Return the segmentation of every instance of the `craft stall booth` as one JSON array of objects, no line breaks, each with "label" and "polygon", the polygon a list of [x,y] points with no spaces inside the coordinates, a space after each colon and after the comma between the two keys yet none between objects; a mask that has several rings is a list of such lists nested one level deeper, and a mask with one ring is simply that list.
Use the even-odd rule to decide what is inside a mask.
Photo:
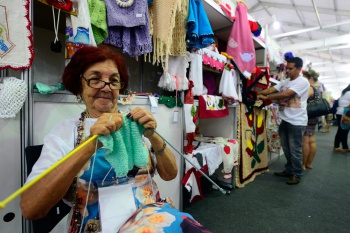
[{"label": "craft stall booth", "polygon": [[[269,86],[269,64],[279,55],[274,46],[270,48],[261,34],[261,26],[247,14],[247,10],[243,1],[183,0],[159,1],[148,1],[149,7],[133,22],[125,22],[142,36],[126,46],[121,35],[127,35],[134,32],[118,26],[121,22],[108,16],[117,13],[110,0],[67,1],[73,5],[58,5],[60,1],[38,0],[27,1],[19,0],[0,0],[0,65],[2,77],[0,107],[7,106],[6,112],[0,108],[0,145],[2,149],[0,169],[2,189],[0,199],[5,199],[24,184],[27,176],[27,165],[25,149],[29,146],[42,145],[44,137],[52,128],[64,119],[80,114],[85,108],[75,96],[66,91],[59,81],[68,59],[82,46],[104,43],[114,46],[123,54],[130,79],[127,93],[123,93],[118,101],[118,109],[125,112],[136,106],[142,106],[153,113],[158,123],[158,131],[172,146],[179,172],[174,180],[167,182],[155,177],[162,196],[172,198],[176,208],[181,210],[184,204],[203,198],[199,180],[202,174],[198,172],[197,167],[214,180],[213,186],[231,190],[236,187],[243,187],[257,175],[268,170],[268,163],[272,160],[268,147],[267,132],[271,125],[266,122],[266,103],[259,103],[254,96],[257,89]],[[0,211],[0,232],[31,232],[32,222],[22,219],[17,196]],[[64,217],[51,232],[63,232],[67,221]],[[244,33],[234,33],[235,25],[243,25]],[[244,50],[233,51],[242,41],[246,41]],[[241,52],[244,56],[234,57]],[[189,194],[183,199],[183,192]]]},{"label": "craft stall booth", "polygon": [[[268,171],[268,165],[281,155],[281,149],[279,145],[277,110],[277,106],[257,100],[256,92],[277,83],[278,73],[276,67],[283,63],[282,52],[278,45],[269,38],[258,22],[247,14],[247,9],[243,1],[202,1],[207,16],[215,36],[215,44],[204,48],[191,50],[191,60],[189,70],[189,79],[193,80],[194,84],[187,93],[184,100],[185,130],[186,134],[184,151],[188,158],[210,176],[213,181],[226,190],[231,190],[236,187],[241,188],[254,180],[255,176]],[[205,188],[201,184],[202,174],[186,161],[185,175],[182,181],[183,185],[190,193],[184,192],[183,203],[189,205],[198,199],[204,200],[203,194]],[[209,183],[210,188],[217,188]],[[234,50],[241,47],[241,50]]]}]

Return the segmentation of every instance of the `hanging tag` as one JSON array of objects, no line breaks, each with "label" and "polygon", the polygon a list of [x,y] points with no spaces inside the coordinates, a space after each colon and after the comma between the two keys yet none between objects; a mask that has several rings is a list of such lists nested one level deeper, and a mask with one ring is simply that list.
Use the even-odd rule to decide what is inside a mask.
[{"label": "hanging tag", "polygon": [[154,114],[157,112],[158,106],[156,98],[153,96],[149,95],[149,99],[151,104],[151,113]]},{"label": "hanging tag", "polygon": [[178,115],[179,111],[176,109],[175,108],[173,118],[173,122],[178,122]]}]

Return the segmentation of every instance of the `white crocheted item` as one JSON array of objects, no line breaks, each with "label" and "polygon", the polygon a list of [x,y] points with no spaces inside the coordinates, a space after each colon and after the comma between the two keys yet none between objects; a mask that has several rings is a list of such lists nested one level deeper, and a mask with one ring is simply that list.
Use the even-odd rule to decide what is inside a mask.
[{"label": "white crocheted item", "polygon": [[5,77],[3,80],[3,84],[0,84],[0,118],[14,118],[18,112],[19,112],[23,105],[25,100],[26,100],[27,91],[27,87],[25,81],[23,80],[18,79],[14,77]]},{"label": "white crocheted item", "polygon": [[176,89],[179,91],[188,90],[188,80],[186,76],[186,70],[189,66],[189,59],[190,53],[189,53],[185,56],[170,56],[169,59],[169,64],[168,71],[165,71],[161,77],[158,83],[159,87],[165,90],[171,91],[175,91]]}]

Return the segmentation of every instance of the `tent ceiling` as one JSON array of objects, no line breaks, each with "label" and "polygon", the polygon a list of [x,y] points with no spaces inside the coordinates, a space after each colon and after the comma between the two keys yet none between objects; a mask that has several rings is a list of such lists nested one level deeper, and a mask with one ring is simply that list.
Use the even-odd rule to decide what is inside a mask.
[{"label": "tent ceiling", "polygon": [[[311,62],[312,68],[321,74],[320,81],[324,83],[327,89],[332,92],[333,97],[337,98],[342,90],[350,83],[350,51],[350,5],[348,1],[336,0],[244,0],[248,7],[248,13],[261,24],[261,26],[268,29],[268,34],[282,47],[283,51],[290,51],[296,56],[303,58],[305,65]],[[272,26],[273,20],[272,16],[276,16],[277,21],[281,23],[280,29],[274,29]]]}]

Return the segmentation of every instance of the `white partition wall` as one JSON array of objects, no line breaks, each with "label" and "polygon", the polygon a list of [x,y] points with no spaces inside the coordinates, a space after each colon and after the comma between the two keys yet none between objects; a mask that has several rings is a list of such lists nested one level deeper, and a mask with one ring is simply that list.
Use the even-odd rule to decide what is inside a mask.
[{"label": "white partition wall", "polygon": [[[2,201],[14,192],[21,187],[21,172],[22,168],[21,159],[21,126],[20,113],[15,117],[17,118],[5,119],[0,118],[0,166],[0,200]],[[17,196],[12,202],[8,203],[4,209],[0,209],[0,233],[13,232],[22,232],[22,217],[19,205],[20,200]]]}]

